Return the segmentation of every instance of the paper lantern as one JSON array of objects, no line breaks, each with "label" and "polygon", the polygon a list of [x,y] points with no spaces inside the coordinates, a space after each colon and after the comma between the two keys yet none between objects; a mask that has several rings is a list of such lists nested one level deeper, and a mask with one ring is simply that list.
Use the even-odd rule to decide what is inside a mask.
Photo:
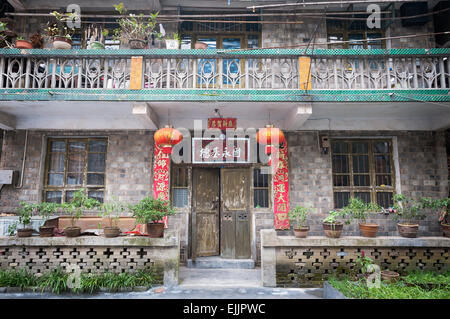
[{"label": "paper lantern", "polygon": [[177,144],[181,142],[183,138],[182,133],[170,126],[164,126],[166,127],[160,129],[156,132],[154,136],[155,144],[162,148],[163,153],[168,154],[172,154],[172,147]]},{"label": "paper lantern", "polygon": [[283,133],[280,129],[272,127],[274,126],[272,125],[266,125],[266,127],[262,129],[259,130],[256,136],[257,142],[262,145],[265,145],[265,153],[268,155],[272,154],[279,146],[281,144],[285,141],[285,137]]}]

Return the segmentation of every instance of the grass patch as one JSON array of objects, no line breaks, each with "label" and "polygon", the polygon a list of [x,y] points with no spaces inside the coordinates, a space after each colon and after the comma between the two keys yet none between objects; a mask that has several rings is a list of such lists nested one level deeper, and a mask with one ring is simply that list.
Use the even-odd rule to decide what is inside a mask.
[{"label": "grass patch", "polygon": [[39,277],[22,269],[18,270],[0,270],[0,287],[37,288],[35,289],[42,292],[48,289],[53,293],[58,294],[66,292],[83,293],[94,293],[104,289],[114,292],[116,292],[123,288],[132,288],[138,286],[152,287],[157,282],[155,273],[150,270],[141,270],[131,273],[125,272],[116,274],[107,272],[99,274],[89,273],[82,273],[80,277],[80,287],[72,289],[68,287],[69,274],[61,269],[53,270]]},{"label": "grass patch", "polygon": [[393,283],[386,283],[382,281],[380,287],[368,288],[365,279],[361,279],[358,281],[352,281],[347,277],[338,278],[336,277],[330,277],[328,280],[330,284],[344,294],[347,298],[364,299],[450,299],[450,270],[445,273],[441,274],[430,272],[414,272],[400,278],[399,282]]}]

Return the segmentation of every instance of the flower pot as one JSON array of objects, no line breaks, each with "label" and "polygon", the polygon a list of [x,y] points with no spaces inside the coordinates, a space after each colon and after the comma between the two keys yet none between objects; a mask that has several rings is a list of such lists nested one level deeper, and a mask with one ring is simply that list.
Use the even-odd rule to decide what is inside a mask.
[{"label": "flower pot", "polygon": [[19,49],[32,49],[32,43],[30,41],[24,40],[16,40],[16,42],[15,47]]},{"label": "flower pot", "polygon": [[147,223],[147,233],[150,237],[155,238],[159,238],[163,237],[164,231],[164,223]]},{"label": "flower pot", "polygon": [[295,237],[300,238],[305,238],[307,237],[307,233],[309,230],[309,226],[306,226],[302,227],[294,228],[294,231]]},{"label": "flower pot", "polygon": [[195,49],[207,49],[208,45],[207,43],[201,42],[196,42],[194,46]]},{"label": "flower pot", "polygon": [[343,228],[343,223],[330,224],[328,223],[322,223],[323,227],[326,237],[333,238],[339,238],[341,235]]},{"label": "flower pot", "polygon": [[40,226],[39,229],[40,237],[53,237],[53,232],[55,227],[53,226]]},{"label": "flower pot", "polygon": [[72,40],[64,37],[54,37],[53,44],[54,49],[71,49],[72,47]]},{"label": "flower pot", "polygon": [[31,237],[32,231],[33,233],[33,229],[27,228],[23,229],[17,229],[17,236],[20,237]]},{"label": "flower pot", "polygon": [[178,40],[170,39],[171,40],[166,39],[165,41],[166,45],[166,48],[169,49],[179,49],[180,44]]},{"label": "flower pot", "polygon": [[385,270],[381,271],[381,276],[382,280],[388,282],[392,283],[397,281],[399,278],[399,273],[392,271]]},{"label": "flower pot", "polygon": [[121,232],[120,228],[116,227],[104,227],[104,236],[108,238],[118,237],[119,236]]},{"label": "flower pot", "polygon": [[79,236],[81,232],[81,228],[76,226],[73,227],[71,226],[69,227],[64,228],[64,232],[67,238],[68,237],[77,237]]},{"label": "flower pot", "polygon": [[444,237],[450,237],[450,224],[441,224],[441,227],[443,234]]},{"label": "flower pot", "polygon": [[376,237],[379,227],[379,225],[374,223],[360,223],[359,226],[361,232],[363,237]]},{"label": "flower pot", "polygon": [[147,45],[147,41],[139,39],[129,39],[129,43],[130,49],[144,49]]},{"label": "flower pot", "polygon": [[87,49],[105,49],[105,47],[103,43],[97,41],[93,41],[92,43],[91,41],[87,47]]},{"label": "flower pot", "polygon": [[416,238],[418,233],[419,225],[417,224],[397,224],[398,230],[401,237],[410,238]]}]

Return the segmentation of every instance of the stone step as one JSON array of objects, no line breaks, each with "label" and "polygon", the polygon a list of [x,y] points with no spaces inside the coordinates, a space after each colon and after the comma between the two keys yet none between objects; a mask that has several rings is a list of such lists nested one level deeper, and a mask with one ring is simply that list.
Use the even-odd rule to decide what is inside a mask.
[{"label": "stone step", "polygon": [[190,259],[187,260],[187,267],[190,268],[213,269],[255,269],[255,264],[254,260],[250,259],[225,259],[218,256],[213,256],[211,257],[198,257],[194,262]]}]

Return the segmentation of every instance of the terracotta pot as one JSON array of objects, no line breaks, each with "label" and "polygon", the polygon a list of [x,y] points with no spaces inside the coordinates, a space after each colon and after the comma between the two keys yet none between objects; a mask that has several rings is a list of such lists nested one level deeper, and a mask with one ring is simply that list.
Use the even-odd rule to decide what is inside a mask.
[{"label": "terracotta pot", "polygon": [[397,224],[398,230],[401,237],[410,238],[416,238],[418,233],[419,225],[417,224]]},{"label": "terracotta pot", "polygon": [[40,226],[39,229],[40,237],[53,237],[53,232],[55,227],[53,226]]},{"label": "terracotta pot", "polygon": [[25,228],[27,229],[17,229],[17,236],[20,237],[31,237],[31,235],[33,231],[33,229]]},{"label": "terracotta pot", "polygon": [[305,227],[294,228],[294,231],[295,237],[300,238],[305,238],[307,237],[307,233],[309,230],[309,226],[303,226]]},{"label": "terracotta pot", "polygon": [[139,39],[129,39],[129,43],[130,49],[144,49],[147,45],[147,41]]},{"label": "terracotta pot", "polygon": [[77,237],[79,236],[81,232],[81,228],[76,226],[73,227],[71,226],[69,227],[64,228],[64,232],[67,238],[68,237]]},{"label": "terracotta pot", "polygon": [[72,40],[64,37],[54,37],[53,41],[53,45],[54,49],[71,49],[72,47]]},{"label": "terracotta pot", "polygon": [[116,227],[104,227],[104,236],[108,238],[118,237],[119,236],[121,232],[120,228]]},{"label": "terracotta pot", "polygon": [[164,223],[147,223],[147,233],[150,237],[155,238],[159,238],[163,237],[164,233]]},{"label": "terracotta pot", "polygon": [[385,270],[381,271],[381,276],[382,280],[392,283],[398,281],[400,275],[399,274],[399,273],[392,271]]},{"label": "terracotta pot", "polygon": [[333,238],[339,238],[341,235],[343,228],[343,223],[330,224],[328,223],[322,223],[323,227],[326,237]]},{"label": "terracotta pot", "polygon": [[208,45],[207,43],[201,42],[197,42],[194,44],[194,48],[197,49],[207,49]]},{"label": "terracotta pot", "polygon": [[361,232],[363,237],[376,237],[379,227],[379,225],[374,223],[360,223],[359,226]]},{"label": "terracotta pot", "polygon": [[441,227],[443,234],[444,237],[450,237],[450,224],[441,224]]},{"label": "terracotta pot", "polygon": [[24,40],[16,40],[16,42],[15,47],[19,49],[32,49],[32,43],[30,41]]}]

